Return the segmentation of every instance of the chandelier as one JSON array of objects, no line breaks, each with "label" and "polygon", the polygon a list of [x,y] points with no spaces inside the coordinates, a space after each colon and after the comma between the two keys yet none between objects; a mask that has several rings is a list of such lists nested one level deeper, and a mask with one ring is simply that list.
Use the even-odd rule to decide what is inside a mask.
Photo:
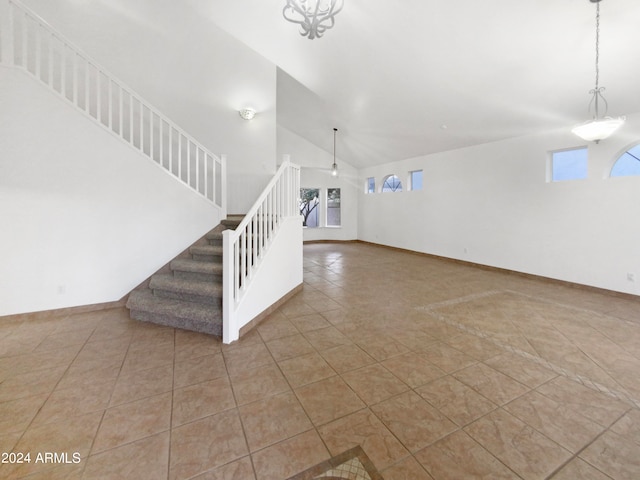
[{"label": "chandelier", "polygon": [[285,19],[293,23],[299,24],[301,28],[300,32],[302,36],[306,36],[311,40],[315,38],[321,38],[327,29],[331,29],[335,23],[335,15],[341,11],[343,7],[343,0],[288,0],[283,10],[283,15]]},{"label": "chandelier", "polygon": [[[572,132],[584,140],[598,142],[608,137],[624,123],[625,117],[614,118],[606,116],[608,106],[603,94],[605,87],[599,87],[599,41],[600,19],[600,0],[590,0],[591,3],[596,3],[596,31],[595,54],[595,88],[589,91],[592,96],[589,106],[589,112],[593,108],[594,115],[592,119],[579,126],[573,127]],[[599,106],[600,102],[604,103],[605,110],[603,118],[599,114]]]}]

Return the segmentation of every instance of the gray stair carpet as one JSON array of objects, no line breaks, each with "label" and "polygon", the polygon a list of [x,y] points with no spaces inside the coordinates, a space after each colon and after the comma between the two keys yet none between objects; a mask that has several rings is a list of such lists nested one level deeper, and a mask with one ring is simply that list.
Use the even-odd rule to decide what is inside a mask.
[{"label": "gray stair carpet", "polygon": [[229,216],[181,255],[151,277],[148,282],[148,287],[136,289],[130,293],[127,303],[131,318],[142,321],[220,336],[222,336],[222,232],[227,229],[235,229],[242,220],[242,214]]}]

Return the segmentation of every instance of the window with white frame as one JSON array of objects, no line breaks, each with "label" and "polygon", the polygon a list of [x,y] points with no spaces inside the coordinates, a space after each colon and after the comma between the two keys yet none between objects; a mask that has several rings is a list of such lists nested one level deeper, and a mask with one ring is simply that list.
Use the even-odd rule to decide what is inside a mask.
[{"label": "window with white frame", "polygon": [[365,193],[375,193],[375,179],[374,177],[370,177],[366,179],[365,188]]},{"label": "window with white frame", "polygon": [[383,181],[381,192],[402,192],[402,183],[400,179],[397,175],[393,174],[386,176]]},{"label": "window with white frame", "polygon": [[300,190],[299,209],[300,213],[303,217],[303,227],[314,228],[319,226],[320,215],[320,203],[319,199],[320,195],[320,188],[301,188]]},{"label": "window with white frame", "polygon": [[633,176],[640,175],[640,143],[625,151],[615,162],[610,174],[611,177],[628,176]]},{"label": "window with white frame", "polygon": [[337,227],[341,226],[341,188],[327,188],[327,208],[326,210],[327,214],[326,223],[327,227]]},{"label": "window with white frame", "polygon": [[586,147],[568,149],[551,152],[551,157],[550,180],[553,182],[572,180],[586,179],[588,172],[588,164],[587,159],[588,155],[588,151]]},{"label": "window with white frame", "polygon": [[409,188],[413,191],[418,190],[422,190],[423,186],[423,174],[422,170],[409,171],[409,184],[410,182]]}]

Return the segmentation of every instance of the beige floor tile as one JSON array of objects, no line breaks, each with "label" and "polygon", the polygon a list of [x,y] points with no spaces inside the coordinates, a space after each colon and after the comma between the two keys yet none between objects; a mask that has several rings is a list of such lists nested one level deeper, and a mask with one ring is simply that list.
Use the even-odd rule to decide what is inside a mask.
[{"label": "beige floor tile", "polygon": [[345,381],[367,405],[372,405],[380,402],[390,397],[404,392],[409,390],[409,386],[396,377],[381,365],[376,364],[342,374],[342,376]]},{"label": "beige floor tile", "polygon": [[192,479],[194,480],[256,480],[253,466],[250,457],[248,456],[223,466],[197,476]]},{"label": "beige floor tile", "polygon": [[317,351],[322,351],[343,345],[348,345],[352,344],[352,341],[333,326],[329,326],[315,330],[308,331],[304,333],[305,337]]},{"label": "beige floor tile", "polygon": [[378,470],[383,470],[407,457],[409,453],[396,438],[370,410],[363,410],[342,418],[318,428],[318,432],[330,451],[331,455],[336,455],[356,446],[360,445]]},{"label": "beige floor tile", "polygon": [[278,362],[279,367],[286,378],[291,387],[295,388],[327,378],[337,374],[322,357],[319,353],[314,352],[305,355]]},{"label": "beige floor tile", "polygon": [[512,471],[464,432],[457,431],[434,444],[416,453],[415,457],[426,470],[437,480],[487,479],[496,480],[516,480],[520,478]]},{"label": "beige floor tile", "polygon": [[249,404],[239,407],[239,409],[250,450],[254,452],[261,449],[313,428],[312,424],[297,398],[292,392],[277,395]]},{"label": "beige floor tile", "polygon": [[611,480],[611,478],[579,458],[574,458],[550,479],[555,480]]},{"label": "beige floor tile", "polygon": [[636,409],[633,409],[628,412],[610,428],[612,431],[640,445],[640,410]]},{"label": "beige floor tile", "polygon": [[583,451],[579,455],[579,457],[609,476],[616,479],[630,480],[640,478],[640,445],[616,433],[609,431],[600,437]]},{"label": "beige floor tile", "polygon": [[313,423],[317,426],[327,423],[336,419],[354,412],[365,407],[365,405],[344,381],[339,377],[335,376],[324,380],[301,387],[295,390],[296,395]]},{"label": "beige floor tile", "polygon": [[433,478],[417,461],[414,457],[408,457],[381,472],[385,480],[433,480]]},{"label": "beige floor tile", "polygon": [[331,325],[323,316],[318,313],[312,313],[314,314],[291,317],[290,319],[291,323],[301,332],[303,333],[328,327]]},{"label": "beige floor tile", "polygon": [[222,348],[227,369],[230,375],[236,375],[246,371],[271,364],[274,362],[272,355],[261,340],[259,342],[254,339],[256,337],[249,337],[247,344],[243,343],[245,339],[243,338],[237,345],[232,348]]},{"label": "beige floor tile", "polygon": [[429,346],[422,351],[430,362],[445,372],[450,373],[464,368],[478,362],[471,357],[443,343],[436,343]]},{"label": "beige floor tile", "polygon": [[121,374],[116,382],[109,404],[109,406],[113,406],[133,401],[171,391],[173,387],[173,364],[142,371],[132,372],[125,374]]},{"label": "beige floor tile", "polygon": [[192,477],[224,465],[247,455],[248,450],[240,419],[236,410],[229,410],[173,429],[171,435],[169,480],[180,480]]},{"label": "beige floor tile", "polygon": [[43,471],[51,468],[51,464],[36,461],[38,453],[55,452],[67,453],[71,460],[74,453],[79,454],[82,463],[86,459],[104,412],[96,412],[88,414],[74,416],[57,423],[47,423],[37,426],[31,425],[15,446],[14,451],[31,453],[32,462],[25,464],[2,465],[2,471],[6,478],[16,478],[39,471]]},{"label": "beige floor tile", "polygon": [[54,391],[49,397],[38,413],[33,421],[33,425],[42,425],[48,423],[64,421],[85,413],[97,412],[101,412],[107,408],[111,393],[114,387],[115,381],[102,383],[88,387],[83,386]]},{"label": "beige floor tile", "polygon": [[347,345],[343,345],[321,351],[320,353],[336,372],[341,374],[351,370],[354,370],[364,366],[370,365],[377,362],[373,358],[366,353],[355,344],[351,344]]},{"label": "beige floor tile", "polygon": [[456,379],[452,376],[447,376],[436,380],[421,387],[416,389],[416,392],[437,409],[459,426],[464,426],[498,407],[492,402],[472,389]]},{"label": "beige floor tile", "polygon": [[291,389],[277,365],[273,364],[243,372],[237,375],[231,376],[231,382],[236,401],[240,405],[254,402],[279,393],[287,392]]},{"label": "beige floor tile", "polygon": [[197,357],[175,363],[174,375],[175,373],[174,384],[177,387],[182,387],[218,378],[227,376],[227,371],[222,354],[216,352],[216,354]]},{"label": "beige floor tile", "polygon": [[286,317],[277,311],[274,315],[260,323],[257,330],[262,338],[265,342],[292,335],[299,333],[291,321]]},{"label": "beige floor tile", "polygon": [[314,350],[313,346],[306,340],[302,334],[295,334],[295,335],[284,337],[266,342],[267,347],[276,361],[284,360],[313,352]]},{"label": "beige floor tile", "polygon": [[445,375],[445,372],[441,370],[429,361],[425,354],[418,352],[411,352],[405,354],[393,357],[382,362],[381,363],[397,377],[413,388],[418,387]]},{"label": "beige floor tile", "polygon": [[577,453],[603,432],[604,428],[583,415],[578,411],[557,402],[537,392],[530,392],[507,404],[502,408],[534,428],[573,453]]},{"label": "beige floor tile", "polygon": [[502,405],[528,392],[530,388],[518,382],[490,367],[484,364],[476,364],[454,373],[453,376],[496,404]]},{"label": "beige floor tile", "polygon": [[227,376],[217,379],[200,383],[173,390],[173,404],[172,425],[177,426],[233,408],[237,405]]},{"label": "beige floor tile", "polygon": [[454,348],[480,361],[484,361],[501,354],[504,353],[504,349],[500,348],[490,341],[483,339],[471,334],[463,333],[447,339],[446,338],[445,343]]},{"label": "beige floor tile", "polygon": [[283,480],[297,473],[305,470],[327,459],[330,455],[318,434],[315,430],[310,430],[252,454],[257,480]]},{"label": "beige floor tile", "polygon": [[183,330],[175,330],[175,357],[177,362],[193,358],[221,353],[221,340],[217,337],[205,334]]},{"label": "beige floor tile", "polygon": [[39,394],[47,394],[54,390],[68,366],[59,366],[54,368],[31,371],[24,373],[18,373],[4,378],[0,384],[0,402],[10,401]]},{"label": "beige floor tile", "polygon": [[411,453],[419,450],[456,430],[457,426],[435,408],[413,391],[409,391],[372,406],[371,409],[376,415],[403,444]]},{"label": "beige floor tile", "polygon": [[47,399],[49,394],[41,394],[0,403],[0,431],[3,435],[14,432],[22,433],[27,428]]},{"label": "beige floor tile", "polygon": [[92,448],[92,454],[99,453],[168,430],[170,426],[171,416],[172,394],[168,392],[163,394],[110,408],[105,413]]},{"label": "beige floor tile", "polygon": [[166,478],[169,465],[169,432],[164,432],[122,446],[90,457],[89,458],[82,478],[88,480],[123,479],[156,480],[160,478]]},{"label": "beige floor tile", "polygon": [[475,440],[512,470],[525,479],[544,479],[562,465],[571,457],[571,453],[524,423],[503,410],[496,410],[463,429]]},{"label": "beige floor tile", "polygon": [[521,356],[511,353],[505,353],[489,359],[484,362],[491,367],[500,372],[529,387],[534,388],[558,376],[558,374],[536,363]]},{"label": "beige floor tile", "polygon": [[570,408],[580,412],[585,416],[603,426],[608,427],[625,413],[631,407],[626,403],[599,392],[593,390],[564,377],[557,377],[557,378],[538,387],[536,391],[558,402],[566,405]]},{"label": "beige floor tile", "polygon": [[381,361],[394,356],[409,352],[409,348],[402,344],[390,338],[382,336],[377,332],[375,333],[377,334],[356,340],[355,343],[363,350],[378,361]]}]

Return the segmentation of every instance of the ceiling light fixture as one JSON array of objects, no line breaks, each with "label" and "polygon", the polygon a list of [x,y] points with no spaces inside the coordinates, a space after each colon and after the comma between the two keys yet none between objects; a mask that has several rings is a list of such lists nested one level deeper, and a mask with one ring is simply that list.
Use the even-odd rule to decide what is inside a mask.
[{"label": "ceiling light fixture", "polygon": [[311,40],[322,37],[326,30],[331,29],[335,24],[335,15],[341,11],[343,7],[343,0],[288,0],[283,10],[283,15],[285,19],[293,23],[299,24],[301,28],[300,32],[302,36],[306,36]]},{"label": "ceiling light fixture", "polygon": [[[589,111],[591,111],[591,106],[594,105],[594,115],[592,119],[579,126],[573,127],[572,132],[584,140],[598,142],[608,137],[624,123],[625,117],[614,118],[606,116],[608,105],[602,93],[606,87],[599,87],[599,41],[600,19],[600,0],[590,0],[591,3],[596,3],[596,31],[595,54],[595,88],[589,91],[592,96],[589,106]],[[605,108],[605,112],[603,117],[599,117],[599,101],[603,101]]]},{"label": "ceiling light fixture", "polygon": [[252,108],[248,107],[239,110],[239,115],[245,120],[251,120],[255,117],[256,113],[256,110]]},{"label": "ceiling light fixture", "polygon": [[332,176],[336,177],[338,174],[338,170],[336,162],[336,138],[337,128],[333,128],[334,134],[333,155],[333,163],[331,173]]}]

